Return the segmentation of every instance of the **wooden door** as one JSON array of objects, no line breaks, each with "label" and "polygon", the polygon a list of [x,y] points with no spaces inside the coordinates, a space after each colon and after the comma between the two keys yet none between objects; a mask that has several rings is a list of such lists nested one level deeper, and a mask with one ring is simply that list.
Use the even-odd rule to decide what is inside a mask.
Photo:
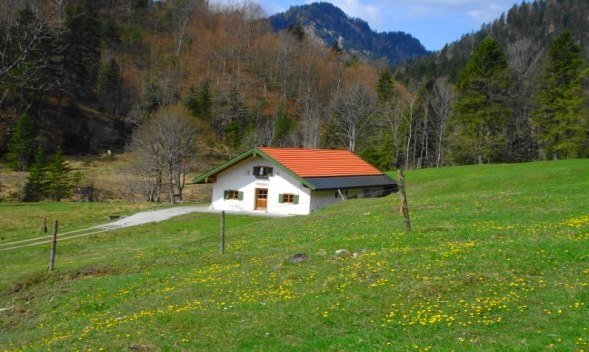
[{"label": "wooden door", "polygon": [[256,189],[256,198],[255,209],[258,210],[266,210],[267,208],[268,189],[267,189],[260,188]]}]

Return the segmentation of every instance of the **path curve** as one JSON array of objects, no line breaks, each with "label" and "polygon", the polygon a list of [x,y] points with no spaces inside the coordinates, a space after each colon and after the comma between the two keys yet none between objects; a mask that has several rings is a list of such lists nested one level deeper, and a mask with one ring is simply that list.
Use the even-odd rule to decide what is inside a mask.
[{"label": "path curve", "polygon": [[[113,222],[73,231],[58,234],[58,241],[88,236],[117,229],[140,225],[167,220],[174,217],[196,212],[215,212],[206,205],[199,205],[197,206],[179,206],[168,208],[143,211],[120,219]],[[44,236],[23,240],[0,244],[0,251],[4,251],[50,243],[52,235],[46,235]]]}]

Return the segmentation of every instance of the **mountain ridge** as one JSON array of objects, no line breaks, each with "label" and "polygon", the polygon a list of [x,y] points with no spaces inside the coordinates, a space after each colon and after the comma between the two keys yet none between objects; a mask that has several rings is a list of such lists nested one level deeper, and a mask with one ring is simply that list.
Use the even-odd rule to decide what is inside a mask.
[{"label": "mountain ridge", "polygon": [[401,31],[387,32],[377,32],[371,29],[367,22],[359,18],[350,17],[339,8],[330,3],[324,2],[316,2],[311,4],[292,6],[286,11],[269,17],[269,21],[274,31],[280,31],[299,24],[309,33],[323,41],[328,46],[338,43],[342,49],[373,59],[386,58],[390,65],[402,63],[408,60],[431,54],[420,41],[409,34]]}]

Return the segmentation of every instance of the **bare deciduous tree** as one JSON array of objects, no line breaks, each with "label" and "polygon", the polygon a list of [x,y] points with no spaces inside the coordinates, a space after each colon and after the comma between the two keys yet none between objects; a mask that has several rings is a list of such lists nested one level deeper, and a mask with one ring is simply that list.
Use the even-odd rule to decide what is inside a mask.
[{"label": "bare deciduous tree", "polygon": [[169,199],[171,203],[182,200],[186,174],[190,167],[190,160],[195,151],[194,146],[197,133],[196,127],[190,119],[189,114],[179,107],[168,107],[159,110],[140,124],[133,136],[132,149],[137,152],[141,172],[144,182],[144,193],[147,201],[160,201],[163,187],[167,181]]},{"label": "bare deciduous tree", "polygon": [[368,127],[372,121],[375,104],[375,98],[361,85],[353,85],[337,98],[335,104],[333,111],[332,124],[336,127],[335,134],[346,148],[351,151],[355,151],[359,139],[363,137],[367,131]]},{"label": "bare deciduous tree", "polygon": [[453,90],[446,77],[438,79],[434,84],[431,94],[431,98],[430,105],[432,108],[437,129],[435,145],[436,159],[436,167],[440,167],[443,163],[443,156],[444,140],[447,124],[451,109],[451,105],[454,98]]}]

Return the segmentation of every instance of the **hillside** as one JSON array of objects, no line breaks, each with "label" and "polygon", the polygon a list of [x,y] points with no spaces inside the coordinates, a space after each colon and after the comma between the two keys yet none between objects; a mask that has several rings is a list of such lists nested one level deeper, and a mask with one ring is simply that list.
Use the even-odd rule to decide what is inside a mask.
[{"label": "hillside", "polygon": [[341,9],[327,2],[317,2],[307,5],[293,6],[285,12],[274,15],[269,18],[270,23],[275,31],[285,30],[298,24],[303,26],[306,32],[322,41],[327,46],[331,46],[335,43],[339,43],[342,49],[373,59],[386,58],[391,66],[418,57],[424,56],[429,53],[417,39],[404,32],[374,32],[364,20],[347,16]]},{"label": "hillside", "polygon": [[399,73],[413,78],[424,78],[430,80],[445,76],[455,80],[459,71],[465,64],[473,50],[485,37],[490,36],[499,41],[507,54],[513,66],[519,65],[519,73],[530,85],[536,79],[542,64],[542,57],[547,51],[554,39],[565,30],[570,30],[578,43],[584,50],[585,57],[589,57],[589,34],[586,15],[589,11],[589,3],[585,1],[567,0],[542,0],[538,1],[525,1],[520,4],[515,4],[509,11],[490,23],[483,25],[480,30],[470,34],[464,34],[462,38],[453,43],[449,43],[440,51],[432,55],[414,60],[403,67],[399,67]]},{"label": "hillside", "polygon": [[[407,172],[408,196],[414,230],[404,234],[396,196],[374,199],[356,199],[301,217],[275,219],[228,216],[227,253],[221,257],[218,245],[218,216],[202,214],[59,243],[56,272],[50,276],[45,271],[49,248],[33,247],[0,254],[0,308],[8,308],[0,312],[0,344],[4,351],[87,350],[198,351],[308,351],[312,350],[413,351],[490,351],[587,350],[589,285],[586,249],[589,245],[589,172],[589,160],[454,167]],[[63,232],[101,220],[71,216],[79,206],[81,216],[96,207],[97,214],[109,214],[103,204],[45,203],[37,204],[2,204],[1,243],[36,235],[40,215],[63,218]],[[296,264],[287,260],[298,252],[309,255],[309,261]],[[334,254],[339,249],[350,251],[347,256]]]}]

